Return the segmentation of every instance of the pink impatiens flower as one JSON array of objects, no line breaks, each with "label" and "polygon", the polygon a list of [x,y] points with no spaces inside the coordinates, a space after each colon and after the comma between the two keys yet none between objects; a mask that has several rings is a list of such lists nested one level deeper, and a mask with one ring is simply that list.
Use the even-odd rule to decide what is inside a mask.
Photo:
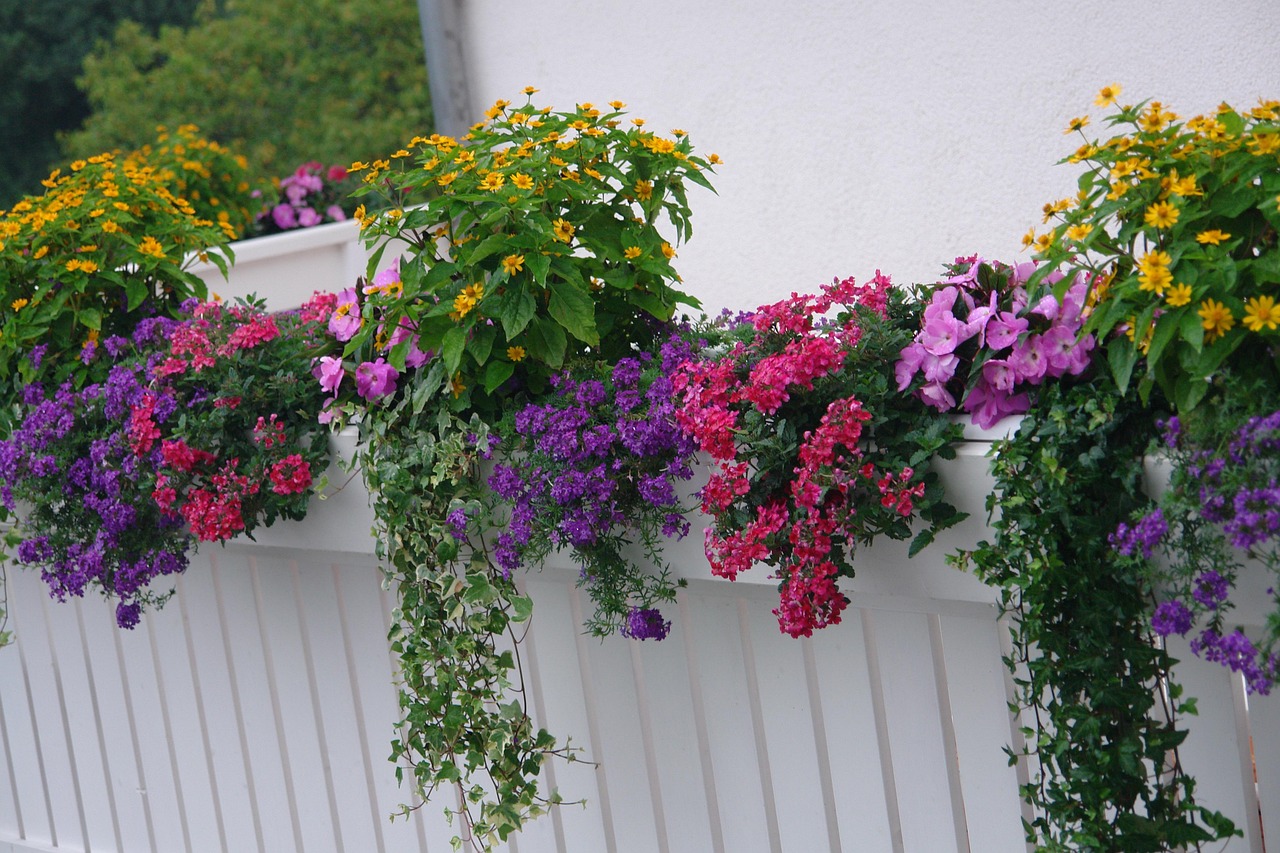
[{"label": "pink impatiens flower", "polygon": [[312,374],[319,382],[322,389],[332,394],[336,393],[345,375],[345,370],[341,358],[330,356],[322,356],[312,368]]},{"label": "pink impatiens flower", "polygon": [[399,376],[398,372],[382,358],[372,362],[364,362],[357,367],[355,376],[357,389],[357,393],[366,400],[373,401],[395,392],[395,384]]},{"label": "pink impatiens flower", "polygon": [[357,294],[354,288],[348,288],[339,293],[337,304],[329,320],[328,327],[329,332],[342,342],[349,341],[359,330],[361,326],[361,317]]}]

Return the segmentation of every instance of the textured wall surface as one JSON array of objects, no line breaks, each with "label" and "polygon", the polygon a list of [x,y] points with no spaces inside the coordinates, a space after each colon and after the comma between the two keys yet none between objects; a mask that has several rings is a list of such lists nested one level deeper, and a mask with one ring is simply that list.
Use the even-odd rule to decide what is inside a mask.
[{"label": "textured wall surface", "polygon": [[685,128],[701,152],[721,154],[716,198],[700,190],[691,194],[696,234],[678,262],[688,287],[710,307],[745,308],[829,281],[832,275],[870,277],[878,266],[899,282],[932,280],[941,264],[962,253],[1014,259],[1044,203],[1075,191],[1073,167],[1053,165],[1080,143],[1062,132],[1070,118],[1088,111],[1099,87],[1119,81],[1125,103],[1155,97],[1185,116],[1209,110],[1222,100],[1248,107],[1260,96],[1280,97],[1280,6],[1269,0],[1246,0],[1217,8],[1184,1],[1029,3],[1020,0],[778,3],[761,0],[649,0],[642,4],[577,0],[477,0],[465,6],[466,60],[476,118],[496,98],[514,99],[525,85],[538,86],[545,103],[560,107],[619,98],[655,129]]}]

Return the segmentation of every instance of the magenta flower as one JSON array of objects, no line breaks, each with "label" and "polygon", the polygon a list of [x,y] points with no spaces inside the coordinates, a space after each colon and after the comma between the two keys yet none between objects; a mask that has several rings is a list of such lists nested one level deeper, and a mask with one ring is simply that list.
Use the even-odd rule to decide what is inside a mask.
[{"label": "magenta flower", "polygon": [[326,216],[332,221],[336,222],[343,221],[347,218],[345,213],[341,207],[337,204],[329,206],[326,210]]},{"label": "magenta flower", "polygon": [[282,203],[277,205],[272,208],[271,215],[273,220],[277,226],[282,229],[289,229],[297,227],[298,222],[296,210],[291,205]]},{"label": "magenta flower", "polygon": [[1013,312],[1004,311],[989,321],[986,328],[986,343],[994,350],[1000,350],[1013,345],[1017,340],[1020,334],[1029,328],[1029,320],[1016,316]]},{"label": "magenta flower", "polygon": [[338,302],[328,324],[328,330],[340,341],[348,341],[357,333],[361,325],[360,312],[355,288],[349,288],[342,291],[338,297]]},{"label": "magenta flower", "polygon": [[366,400],[373,401],[395,392],[395,384],[399,376],[398,372],[381,357],[373,362],[364,362],[357,367],[355,376],[357,389],[357,393]]},{"label": "magenta flower", "polygon": [[312,368],[312,374],[319,382],[322,389],[332,394],[336,394],[341,382],[345,375],[345,371],[341,359],[333,356],[322,356]]},{"label": "magenta flower", "polygon": [[298,214],[298,223],[300,227],[311,227],[318,224],[322,221],[320,214],[310,207],[303,207]]}]

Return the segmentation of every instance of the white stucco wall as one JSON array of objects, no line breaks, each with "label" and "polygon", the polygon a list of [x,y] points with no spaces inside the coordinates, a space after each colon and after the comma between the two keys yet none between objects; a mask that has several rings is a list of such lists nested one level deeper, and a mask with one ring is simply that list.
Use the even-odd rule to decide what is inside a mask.
[{"label": "white stucco wall", "polygon": [[542,103],[560,107],[619,99],[654,129],[685,128],[700,151],[724,157],[715,182],[720,195],[691,190],[695,234],[678,261],[687,286],[709,307],[745,308],[849,274],[866,279],[879,267],[899,282],[933,279],[942,263],[961,253],[1013,259],[1045,202],[1075,192],[1073,167],[1053,165],[1080,143],[1061,132],[1071,117],[1090,111],[1096,90],[1117,81],[1127,103],[1153,96],[1184,116],[1210,110],[1222,100],[1247,108],[1260,96],[1280,97],[1280,2],[1260,0],[1227,3],[992,0],[964,3],[923,0],[772,2],[761,0],[473,0],[465,4],[465,52],[476,116],[496,98],[515,99],[526,84],[540,87]]}]

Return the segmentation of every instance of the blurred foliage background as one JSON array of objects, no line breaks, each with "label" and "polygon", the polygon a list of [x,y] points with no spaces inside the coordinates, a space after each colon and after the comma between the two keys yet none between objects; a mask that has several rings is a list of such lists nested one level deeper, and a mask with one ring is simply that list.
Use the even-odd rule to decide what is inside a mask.
[{"label": "blurred foliage background", "polygon": [[0,93],[0,209],[41,190],[40,181],[53,168],[72,159],[114,149],[132,150],[154,140],[157,125],[197,124],[202,134],[246,156],[251,176],[260,183],[288,174],[304,161],[344,164],[387,154],[431,127],[431,108],[416,0],[45,0],[37,5],[20,0],[0,0],[0,61],[9,73]]}]

